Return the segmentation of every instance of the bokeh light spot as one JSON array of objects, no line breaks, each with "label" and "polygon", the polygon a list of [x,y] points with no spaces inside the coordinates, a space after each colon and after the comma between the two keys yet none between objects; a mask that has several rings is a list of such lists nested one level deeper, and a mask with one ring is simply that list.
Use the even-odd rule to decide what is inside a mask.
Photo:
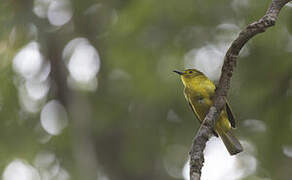
[{"label": "bokeh light spot", "polygon": [[67,65],[67,67],[70,73],[70,77],[68,78],[68,82],[69,86],[74,88],[75,89],[89,90],[92,91],[96,89],[97,87],[97,81],[96,76],[99,71],[100,67],[100,60],[99,55],[96,49],[91,45],[87,39],[83,38],[76,38],[72,40],[65,46],[65,47],[62,55]]},{"label": "bokeh light spot", "polygon": [[40,52],[38,43],[33,41],[28,44],[17,53],[13,60],[13,67],[15,72],[16,72],[26,79],[31,79],[35,77],[40,70],[43,62],[43,57]]},{"label": "bokeh light spot", "polygon": [[292,8],[292,2],[290,2],[285,5],[286,6]]},{"label": "bokeh light spot", "polygon": [[56,160],[56,157],[54,153],[47,151],[44,151],[40,152],[36,155],[34,163],[35,166],[41,168],[47,168],[51,166]]},{"label": "bokeh light spot", "polygon": [[46,150],[39,152],[36,156],[34,162],[35,167],[37,167],[43,180],[68,180],[70,179],[70,175],[69,174],[61,165],[60,161],[59,161],[54,153],[50,151]]},{"label": "bokeh light spot", "polygon": [[69,61],[69,60],[74,52],[78,45],[83,44],[89,44],[89,42],[86,38],[80,37],[76,38],[75,38],[67,43],[62,53],[62,57],[65,61],[67,65]]},{"label": "bokeh light spot", "polygon": [[244,9],[247,8],[249,5],[249,0],[233,0],[231,4],[231,6],[235,12],[238,12],[242,10],[246,10]]},{"label": "bokeh light spot", "polygon": [[71,4],[69,0],[53,0],[50,4],[48,10],[48,19],[51,24],[57,26],[61,26],[69,22],[72,17],[73,14]]},{"label": "bokeh light spot", "polygon": [[40,99],[35,99],[31,97],[25,87],[25,85],[20,85],[18,88],[18,96],[20,101],[19,102],[21,106],[25,112],[34,113],[35,113],[39,112],[41,108],[42,100]]},{"label": "bokeh light spot", "polygon": [[175,110],[170,109],[167,114],[167,120],[170,122],[177,123],[181,123],[182,121],[178,114],[174,111]]},{"label": "bokeh light spot", "polygon": [[49,90],[49,86],[50,88],[48,81],[40,82],[28,81],[27,80],[25,84],[26,90],[27,92],[30,97],[34,100],[40,100],[46,96]]},{"label": "bokeh light spot", "polygon": [[243,122],[243,126],[247,128],[249,131],[260,132],[265,132],[267,128],[265,123],[263,121],[254,119],[248,119]]},{"label": "bokeh light spot", "polygon": [[80,44],[75,50],[72,56],[68,65],[69,70],[71,75],[75,80],[80,81],[88,81],[94,78],[96,75],[99,69],[99,56],[97,52],[91,45],[87,44]]},{"label": "bokeh light spot", "polygon": [[4,180],[39,180],[41,179],[39,174],[37,170],[26,162],[22,160],[18,159],[16,159],[9,163],[9,164],[5,169],[2,177],[3,179]]},{"label": "bokeh light spot", "polygon": [[[225,147],[221,139],[213,137],[207,143],[206,148],[204,152],[205,158],[205,162],[202,171],[201,179],[204,180],[235,180],[240,179],[246,177],[255,172],[257,166],[257,162],[255,157],[247,153],[246,151],[235,156],[230,156]],[[185,180],[189,180],[189,161],[187,161],[182,171]],[[245,150],[247,142],[242,143]],[[252,146],[249,143],[248,146]]]},{"label": "bokeh light spot", "polygon": [[96,77],[93,77],[95,78],[88,80],[90,81],[77,81],[70,76],[67,79],[67,83],[70,88],[76,90],[93,91],[95,91],[97,89],[98,85],[98,81]]},{"label": "bokeh light spot", "polygon": [[40,18],[47,18],[47,16],[48,8],[52,0],[34,0],[34,5],[33,12]]},{"label": "bokeh light spot", "polygon": [[283,151],[284,155],[285,155],[290,158],[292,158],[292,146],[287,146],[285,145],[282,147]]},{"label": "bokeh light spot", "polygon": [[44,129],[50,134],[53,135],[57,135],[61,133],[63,129],[67,126],[68,122],[67,117],[67,113],[64,107],[59,102],[55,100],[51,100],[44,106],[41,112],[41,124]]},{"label": "bokeh light spot", "polygon": [[213,81],[218,81],[221,74],[221,68],[223,64],[224,55],[224,51],[225,53],[227,49],[227,44],[220,44],[218,45],[208,45],[203,47],[199,49],[194,49],[189,52],[185,55],[185,67],[188,68],[195,68],[201,71]]}]

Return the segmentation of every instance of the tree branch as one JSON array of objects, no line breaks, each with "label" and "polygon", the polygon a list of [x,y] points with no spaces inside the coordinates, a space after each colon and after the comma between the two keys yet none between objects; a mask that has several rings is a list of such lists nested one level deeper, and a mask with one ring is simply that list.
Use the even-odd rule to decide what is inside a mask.
[{"label": "tree branch", "polygon": [[214,103],[207,114],[196,135],[193,140],[193,143],[189,154],[190,156],[190,180],[200,180],[201,174],[201,170],[203,166],[204,160],[204,156],[203,152],[205,148],[207,142],[213,134],[212,129],[214,129],[215,121],[218,118],[219,114],[225,105],[225,99],[230,86],[230,81],[232,76],[233,70],[236,65],[237,58],[239,53],[242,48],[247,42],[249,40],[256,35],[263,32],[268,28],[275,25],[278,15],[280,11],[284,5],[292,0],[273,0],[269,7],[265,15],[259,20],[248,25],[245,29],[241,31],[238,37],[233,41],[226,54],[224,59],[224,63],[222,69],[222,73],[220,78],[218,87],[217,87],[213,101]]}]

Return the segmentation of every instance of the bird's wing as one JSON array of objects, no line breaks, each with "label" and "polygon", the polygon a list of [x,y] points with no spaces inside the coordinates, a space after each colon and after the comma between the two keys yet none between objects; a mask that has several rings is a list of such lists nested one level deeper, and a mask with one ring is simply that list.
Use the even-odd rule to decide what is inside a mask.
[{"label": "bird's wing", "polygon": [[[189,105],[194,113],[196,118],[199,122],[201,124],[202,123],[204,119],[200,119],[200,118],[197,112],[190,102],[188,99],[188,101]],[[218,135],[216,131],[214,129],[213,132],[214,136],[218,137]]]},{"label": "bird's wing", "polygon": [[199,114],[198,113],[192,105],[190,100],[188,96],[188,90],[186,89],[184,89],[184,93],[185,99],[186,99],[188,103],[196,118],[199,122],[200,123],[203,121],[199,118]]},{"label": "bird's wing", "polygon": [[225,97],[226,105],[226,110],[229,121],[232,127],[235,128],[236,126],[236,122],[233,114],[229,103]]},{"label": "bird's wing", "polygon": [[[191,103],[190,99],[189,98],[186,93],[186,91],[184,91],[184,93],[185,97],[188,102],[188,103],[196,118],[199,122],[201,124],[202,123],[204,119],[202,119],[200,118],[198,113]],[[214,136],[218,137],[218,135],[213,129],[213,132]]]},{"label": "bird's wing", "polygon": [[231,107],[227,99],[225,98],[226,105],[225,108],[227,113],[228,119],[232,127],[235,128],[236,126],[236,121],[231,109]]},{"label": "bird's wing", "polygon": [[201,119],[200,118],[197,112],[190,102],[188,98],[188,103],[192,110],[196,118],[199,122],[201,124],[203,120]]}]

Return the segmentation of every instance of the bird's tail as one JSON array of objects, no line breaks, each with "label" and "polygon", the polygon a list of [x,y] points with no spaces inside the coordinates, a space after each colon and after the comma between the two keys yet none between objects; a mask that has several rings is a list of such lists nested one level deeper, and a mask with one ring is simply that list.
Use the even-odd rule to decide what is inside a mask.
[{"label": "bird's tail", "polygon": [[234,155],[243,151],[243,148],[239,141],[233,134],[231,130],[230,130],[226,132],[221,129],[216,128],[217,132],[223,141],[225,145],[225,146],[230,154],[230,155]]}]

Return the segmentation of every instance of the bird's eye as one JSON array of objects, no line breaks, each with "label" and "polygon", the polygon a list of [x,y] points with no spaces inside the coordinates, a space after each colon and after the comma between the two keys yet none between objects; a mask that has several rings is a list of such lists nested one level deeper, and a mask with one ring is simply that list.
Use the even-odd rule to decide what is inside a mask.
[{"label": "bird's eye", "polygon": [[192,71],[189,71],[189,73],[192,73]]}]

